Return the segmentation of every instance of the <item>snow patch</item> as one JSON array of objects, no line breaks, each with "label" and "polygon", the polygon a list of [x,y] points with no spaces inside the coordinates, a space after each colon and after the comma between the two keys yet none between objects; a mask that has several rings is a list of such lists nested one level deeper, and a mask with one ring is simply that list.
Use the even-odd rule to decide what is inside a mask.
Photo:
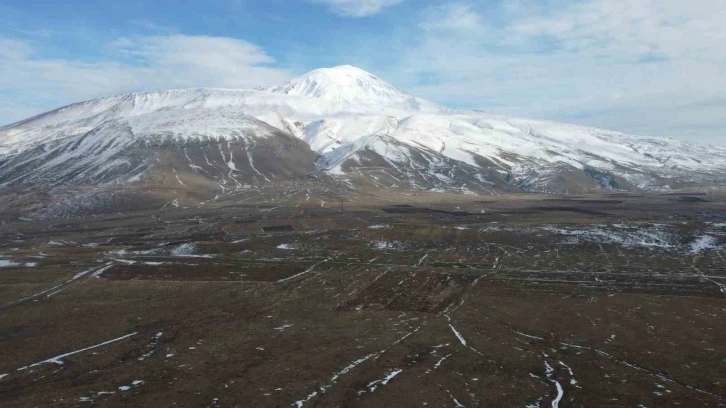
[{"label": "snow patch", "polygon": [[20,265],[21,264],[5,259],[0,259],[0,268],[16,266]]},{"label": "snow patch", "polygon": [[690,252],[694,254],[713,249],[718,247],[717,244],[717,238],[710,235],[702,235],[698,237],[691,243]]},{"label": "snow patch", "polygon": [[375,224],[377,225],[372,225],[366,228],[375,230],[380,229],[388,229],[393,227],[389,224]]},{"label": "snow patch", "polygon": [[561,235],[572,237],[577,240],[581,240],[594,243],[607,244],[614,244],[626,247],[639,247],[667,249],[672,249],[677,247],[679,241],[677,235],[662,230],[657,227],[648,228],[644,227],[609,228],[604,226],[596,226],[591,228],[569,228],[547,227],[542,228],[542,230]]},{"label": "snow patch", "polygon": [[183,256],[194,255],[197,249],[196,245],[192,243],[184,243],[171,250],[171,254],[177,256]]},{"label": "snow patch", "polygon": [[[374,392],[380,386],[386,386],[389,382],[403,371],[401,368],[392,370],[383,378],[372,382],[367,385],[368,392]],[[366,391],[362,391],[358,393],[360,395]]]}]

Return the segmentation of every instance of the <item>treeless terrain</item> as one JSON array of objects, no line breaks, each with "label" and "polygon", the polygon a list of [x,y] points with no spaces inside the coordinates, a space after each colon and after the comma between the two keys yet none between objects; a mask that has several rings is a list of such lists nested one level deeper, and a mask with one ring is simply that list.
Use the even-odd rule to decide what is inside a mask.
[{"label": "treeless terrain", "polygon": [[0,233],[0,399],[2,407],[128,406],[241,407],[715,407],[726,405],[726,272],[726,204],[711,196],[610,195],[593,197],[495,196],[490,197],[401,192],[341,194],[312,181],[275,189],[249,190],[206,205],[51,220],[7,220]]}]

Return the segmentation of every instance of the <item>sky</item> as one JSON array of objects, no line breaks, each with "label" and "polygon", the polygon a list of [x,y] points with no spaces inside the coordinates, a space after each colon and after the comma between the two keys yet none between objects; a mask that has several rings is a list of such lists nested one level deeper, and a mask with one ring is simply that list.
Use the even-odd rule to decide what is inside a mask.
[{"label": "sky", "polygon": [[167,0],[129,0],[102,3],[95,0],[4,0],[0,5],[0,126],[67,104],[119,93],[193,87],[249,88],[277,84],[316,68],[350,64],[371,72],[404,91],[454,108],[486,110],[498,114],[582,124],[647,136],[660,136],[726,147],[726,134],[722,126],[726,112],[726,0],[252,0],[215,0],[182,2]]}]

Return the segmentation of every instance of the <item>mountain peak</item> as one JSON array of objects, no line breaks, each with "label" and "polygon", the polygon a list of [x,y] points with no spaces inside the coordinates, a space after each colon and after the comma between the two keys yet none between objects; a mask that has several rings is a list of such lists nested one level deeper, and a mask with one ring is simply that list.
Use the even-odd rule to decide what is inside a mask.
[{"label": "mountain peak", "polygon": [[372,74],[362,69],[352,65],[346,64],[342,64],[344,65],[341,65],[329,68],[320,68],[324,70],[340,71],[344,71],[358,73],[373,76]]},{"label": "mountain peak", "polygon": [[435,104],[415,97],[395,87],[374,75],[366,71],[351,65],[341,65],[330,68],[322,68],[314,70],[293,79],[282,85],[265,89],[270,92],[281,94],[311,97],[356,105],[378,106],[406,110],[428,110],[437,111],[444,108]]},{"label": "mountain peak", "polygon": [[345,99],[354,95],[360,97],[367,94],[403,94],[408,95],[370,73],[359,68],[349,65],[342,65],[330,68],[319,68],[297,77],[280,86],[268,88],[270,92],[292,95],[297,95],[336,100]]}]

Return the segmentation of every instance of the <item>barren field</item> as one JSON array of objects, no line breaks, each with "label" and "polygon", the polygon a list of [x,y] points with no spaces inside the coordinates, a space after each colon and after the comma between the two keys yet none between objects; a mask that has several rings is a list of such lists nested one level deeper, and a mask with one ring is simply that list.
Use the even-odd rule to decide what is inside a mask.
[{"label": "barren field", "polygon": [[37,219],[5,222],[0,233],[0,407],[122,406],[127,407],[713,407],[726,406],[726,204],[710,196],[683,195],[653,196],[617,195],[592,197],[504,196],[484,197],[440,194],[370,193],[342,194],[310,181],[272,189],[249,190],[193,209],[171,204],[160,210],[48,221]]}]

